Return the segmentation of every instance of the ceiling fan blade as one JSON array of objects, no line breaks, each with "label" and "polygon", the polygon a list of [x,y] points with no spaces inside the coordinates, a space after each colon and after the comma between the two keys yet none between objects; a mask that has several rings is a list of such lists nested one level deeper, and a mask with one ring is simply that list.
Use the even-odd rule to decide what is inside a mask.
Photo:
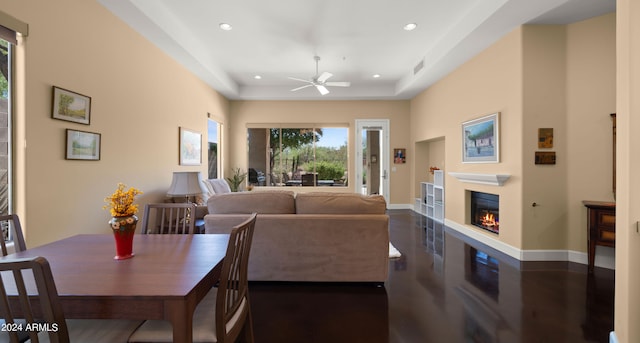
[{"label": "ceiling fan blade", "polygon": [[328,79],[334,75],[328,72],[324,72],[318,77],[317,81],[321,83],[323,83]]},{"label": "ceiling fan blade", "polygon": [[348,87],[350,86],[350,82],[342,81],[344,82],[339,81],[335,81],[333,82],[326,82],[325,85],[328,86],[346,87]]},{"label": "ceiling fan blade", "polygon": [[310,80],[300,79],[301,78],[288,77],[288,79],[299,81],[304,82],[311,83],[311,81]]},{"label": "ceiling fan blade", "polygon": [[317,90],[322,94],[320,95],[325,95],[329,93],[329,90],[325,87],[321,85],[316,85]]},{"label": "ceiling fan blade", "polygon": [[308,84],[306,85],[292,89],[291,90],[291,91],[295,91],[305,88],[313,86],[310,84]]}]

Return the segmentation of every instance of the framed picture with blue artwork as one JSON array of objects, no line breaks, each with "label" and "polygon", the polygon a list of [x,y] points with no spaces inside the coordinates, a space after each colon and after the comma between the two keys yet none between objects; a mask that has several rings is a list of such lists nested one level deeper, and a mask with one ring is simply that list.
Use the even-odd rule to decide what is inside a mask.
[{"label": "framed picture with blue artwork", "polygon": [[486,116],[468,121],[462,124],[462,163],[499,163],[499,113],[494,113]]}]

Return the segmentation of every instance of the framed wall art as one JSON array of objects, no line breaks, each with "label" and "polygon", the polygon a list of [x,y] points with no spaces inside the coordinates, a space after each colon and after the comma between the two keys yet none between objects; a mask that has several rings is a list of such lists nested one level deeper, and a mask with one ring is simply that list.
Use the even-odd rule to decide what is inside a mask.
[{"label": "framed wall art", "polygon": [[538,131],[538,148],[544,149],[548,149],[553,148],[553,128],[539,128]]},{"label": "framed wall art", "polygon": [[66,151],[65,158],[68,160],[100,160],[101,146],[101,134],[97,133],[66,129]]},{"label": "framed wall art", "polygon": [[499,163],[499,113],[495,113],[490,115],[468,121],[462,124],[462,163]]},{"label": "framed wall art", "polygon": [[202,134],[196,131],[191,130],[181,127],[179,129],[179,165],[201,165],[202,161],[201,159],[202,153]]},{"label": "framed wall art", "polygon": [[52,118],[72,122],[88,125],[90,124],[91,98],[87,96],[54,86],[53,93]]},{"label": "framed wall art", "polygon": [[406,149],[402,149],[404,148],[400,149],[394,149],[394,164],[402,164],[406,163]]}]

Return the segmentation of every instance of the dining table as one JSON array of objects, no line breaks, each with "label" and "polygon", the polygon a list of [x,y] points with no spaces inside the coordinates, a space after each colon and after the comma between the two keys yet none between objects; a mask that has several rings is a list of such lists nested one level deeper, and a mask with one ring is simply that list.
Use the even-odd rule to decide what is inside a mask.
[{"label": "dining table", "polygon": [[114,260],[115,246],[113,235],[101,234],[80,234],[0,258],[5,259],[41,256],[49,261],[61,304],[66,318],[85,319],[155,319],[171,321],[173,329],[173,342],[192,342],[193,314],[197,305],[218,281],[227,247],[229,236],[225,234],[165,235],[148,235],[136,234],[133,243],[134,257],[123,260]]}]

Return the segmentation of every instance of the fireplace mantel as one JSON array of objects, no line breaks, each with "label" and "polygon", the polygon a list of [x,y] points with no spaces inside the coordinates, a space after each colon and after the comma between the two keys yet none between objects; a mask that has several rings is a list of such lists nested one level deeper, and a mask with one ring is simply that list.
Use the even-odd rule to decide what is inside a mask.
[{"label": "fireplace mantel", "polygon": [[473,173],[449,172],[448,174],[456,178],[462,182],[482,184],[492,185],[497,186],[502,186],[510,177],[510,175],[504,174],[495,174]]}]

